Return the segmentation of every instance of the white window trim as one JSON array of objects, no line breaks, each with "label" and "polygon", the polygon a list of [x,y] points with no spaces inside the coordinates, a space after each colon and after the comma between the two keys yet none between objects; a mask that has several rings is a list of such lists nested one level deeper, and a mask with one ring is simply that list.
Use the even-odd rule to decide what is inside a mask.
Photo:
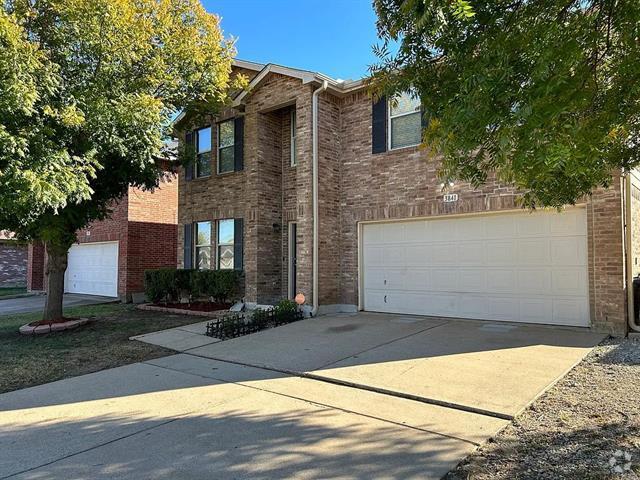
[{"label": "white window trim", "polygon": [[[421,112],[421,106],[416,110],[412,112],[403,113],[394,115],[391,114],[391,105],[390,101],[387,105],[387,137],[388,151],[392,151],[415,147],[420,145],[421,141],[415,144],[407,145],[396,147],[392,147],[392,119],[400,118],[401,117],[415,114]],[[422,125],[422,118],[421,123]]]},{"label": "white window trim", "polygon": [[[221,175],[232,173],[235,171],[235,167],[231,170],[222,172],[220,169],[221,161],[221,150],[224,148],[230,148],[230,147],[234,149],[234,163],[235,161],[235,123],[233,118],[232,118],[217,123],[217,158],[216,165],[217,169],[216,174]],[[220,136],[220,126],[224,123],[232,122],[234,134],[233,143],[224,147],[221,147]]]},{"label": "white window trim", "polygon": [[[199,176],[199,167],[198,156],[202,153],[210,153],[209,164],[212,160],[211,154],[212,156],[212,151],[211,147],[208,151],[203,152],[199,152],[199,141],[200,131],[205,130],[209,127],[211,129],[210,133],[211,137],[212,137],[213,133],[210,126],[206,126],[195,130],[194,132],[195,136],[196,152],[196,159],[194,167],[194,173],[193,175],[195,179],[202,178],[207,178],[211,176],[211,174]],[[210,137],[210,145],[212,145],[212,139]]]},{"label": "white window trim", "polygon": [[290,113],[290,166],[294,168],[297,164],[296,149],[296,141],[297,137],[296,133],[297,125],[296,110],[294,105]]}]

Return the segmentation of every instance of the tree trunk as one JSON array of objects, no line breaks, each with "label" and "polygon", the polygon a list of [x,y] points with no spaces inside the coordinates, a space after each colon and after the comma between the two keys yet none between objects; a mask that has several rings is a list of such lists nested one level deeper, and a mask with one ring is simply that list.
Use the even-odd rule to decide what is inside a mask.
[{"label": "tree trunk", "polygon": [[67,267],[68,253],[68,248],[60,247],[47,242],[45,245],[47,258],[46,271],[47,280],[46,299],[43,317],[43,321],[53,321],[61,319],[63,315],[63,306],[64,278]]}]

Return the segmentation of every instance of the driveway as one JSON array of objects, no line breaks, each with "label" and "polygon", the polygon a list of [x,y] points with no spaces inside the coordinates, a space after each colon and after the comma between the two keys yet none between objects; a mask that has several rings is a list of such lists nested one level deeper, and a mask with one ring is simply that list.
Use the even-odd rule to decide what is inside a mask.
[{"label": "driveway", "polygon": [[[0,299],[0,315],[18,314],[39,311],[43,310],[46,298],[44,294],[24,297],[7,299],[4,300]],[[92,295],[74,294],[65,294],[63,302],[64,307],[70,307],[114,302],[119,300],[112,297],[105,297]]]},{"label": "driveway", "polygon": [[[603,337],[579,330],[373,314],[323,316],[229,341],[205,344],[175,355],[0,395],[0,478],[40,479],[121,478],[204,478],[440,478],[480,444],[499,431],[516,414],[584,357]],[[174,331],[170,338],[186,341]]]}]

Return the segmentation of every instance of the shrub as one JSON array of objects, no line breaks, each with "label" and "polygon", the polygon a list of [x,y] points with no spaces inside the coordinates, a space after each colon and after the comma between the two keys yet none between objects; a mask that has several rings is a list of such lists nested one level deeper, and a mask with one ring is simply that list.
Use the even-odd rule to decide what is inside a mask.
[{"label": "shrub", "polygon": [[275,315],[277,321],[286,323],[292,321],[296,316],[298,312],[298,306],[293,300],[283,299],[274,307]]},{"label": "shrub", "polygon": [[145,296],[151,301],[155,303],[162,301],[166,301],[172,298],[177,298],[178,292],[176,285],[176,269],[168,268],[164,268],[162,269],[145,271],[144,280]]},{"label": "shrub", "polygon": [[239,291],[240,274],[236,271],[230,270],[189,270],[166,268],[167,269],[149,270],[145,272],[145,293],[148,299],[154,303],[171,300],[178,300],[181,293],[186,292],[191,299],[202,297],[209,297],[220,303],[225,303],[235,294]]}]

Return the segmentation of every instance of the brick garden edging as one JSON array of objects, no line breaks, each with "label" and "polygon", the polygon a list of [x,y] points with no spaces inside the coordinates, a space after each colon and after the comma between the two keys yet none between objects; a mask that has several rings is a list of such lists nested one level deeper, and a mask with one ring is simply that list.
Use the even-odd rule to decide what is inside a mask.
[{"label": "brick garden edging", "polygon": [[208,312],[202,311],[196,311],[185,309],[172,308],[159,306],[147,303],[148,304],[141,304],[137,306],[137,309],[148,311],[153,311],[167,313],[186,315],[195,316],[199,316],[211,318],[215,318],[219,316],[224,315],[230,311],[226,309],[222,310]]},{"label": "brick garden edging", "polygon": [[89,322],[89,318],[80,318],[78,319],[71,319],[67,321],[48,324],[35,325],[25,324],[19,328],[19,332],[24,335],[38,335],[74,329]]}]

